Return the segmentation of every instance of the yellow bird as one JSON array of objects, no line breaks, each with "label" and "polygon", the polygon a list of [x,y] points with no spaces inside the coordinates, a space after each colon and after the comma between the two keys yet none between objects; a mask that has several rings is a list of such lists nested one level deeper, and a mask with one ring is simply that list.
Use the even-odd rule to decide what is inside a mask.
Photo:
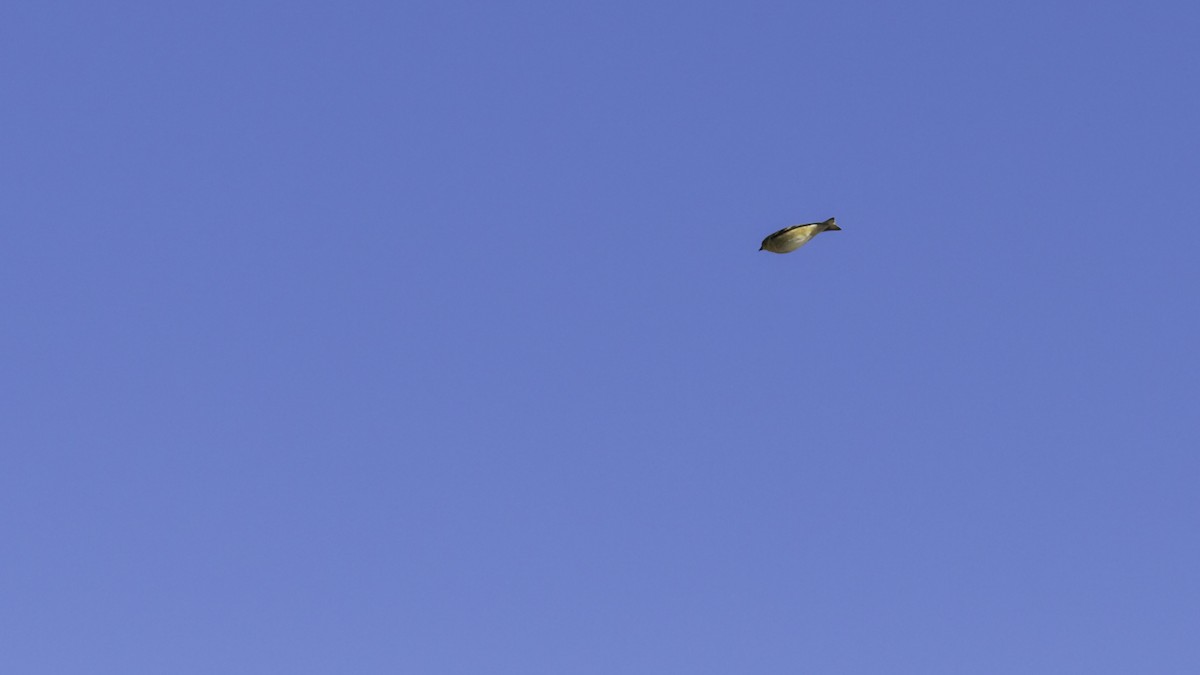
[{"label": "yellow bird", "polygon": [[802,224],[790,226],[780,230],[766,237],[763,241],[760,249],[779,254],[789,253],[801,247],[818,234],[827,230],[840,231],[840,227],[836,223],[833,217],[823,222]]}]

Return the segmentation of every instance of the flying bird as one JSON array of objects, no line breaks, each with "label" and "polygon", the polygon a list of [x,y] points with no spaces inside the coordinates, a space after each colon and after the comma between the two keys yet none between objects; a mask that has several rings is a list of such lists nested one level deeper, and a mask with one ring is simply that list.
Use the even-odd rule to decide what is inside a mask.
[{"label": "flying bird", "polygon": [[790,226],[780,230],[766,237],[763,241],[760,249],[779,254],[789,253],[801,247],[818,234],[827,230],[838,231],[842,229],[835,223],[835,218],[831,218],[823,222],[802,224]]}]

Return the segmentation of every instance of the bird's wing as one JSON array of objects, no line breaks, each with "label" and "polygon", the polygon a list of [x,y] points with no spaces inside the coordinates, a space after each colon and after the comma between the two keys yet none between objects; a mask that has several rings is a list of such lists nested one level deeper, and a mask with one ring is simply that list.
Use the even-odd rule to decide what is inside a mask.
[{"label": "bird's wing", "polygon": [[801,228],[809,227],[814,225],[818,225],[820,223],[808,223],[804,224],[799,224],[786,227],[768,236],[767,239],[779,236],[791,231]]}]

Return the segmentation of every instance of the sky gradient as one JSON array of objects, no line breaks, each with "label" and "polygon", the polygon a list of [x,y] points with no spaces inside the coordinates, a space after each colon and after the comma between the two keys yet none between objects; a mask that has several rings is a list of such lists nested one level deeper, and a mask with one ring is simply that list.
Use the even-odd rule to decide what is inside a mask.
[{"label": "sky gradient", "polygon": [[[16,2],[0,8],[0,405],[0,671],[15,673],[857,674],[1200,673],[1200,131],[1200,11],[1194,3],[378,2]],[[842,225],[788,256],[757,251],[761,238],[783,226],[833,217]]]}]

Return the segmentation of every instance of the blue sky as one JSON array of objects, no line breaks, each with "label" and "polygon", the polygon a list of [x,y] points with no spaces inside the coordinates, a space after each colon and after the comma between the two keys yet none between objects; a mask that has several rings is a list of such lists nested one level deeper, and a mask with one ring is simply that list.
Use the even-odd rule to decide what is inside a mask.
[{"label": "blue sky", "polygon": [[[0,368],[1,671],[19,673],[1088,673],[1196,673],[1200,667],[1200,316],[1200,132],[1200,12],[1193,3],[371,2],[16,3],[0,8]],[[833,217],[844,227],[785,257],[757,251],[761,237],[786,225]]]}]

